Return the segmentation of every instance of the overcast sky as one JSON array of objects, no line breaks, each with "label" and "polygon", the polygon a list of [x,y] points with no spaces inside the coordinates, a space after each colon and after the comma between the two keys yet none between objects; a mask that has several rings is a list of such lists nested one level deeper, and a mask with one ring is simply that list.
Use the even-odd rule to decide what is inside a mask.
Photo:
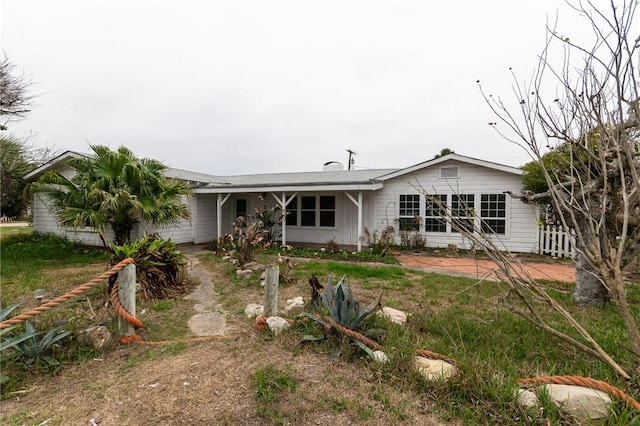
[{"label": "overcast sky", "polygon": [[356,152],[354,168],[400,168],[430,159],[445,146],[461,154],[520,167],[530,159],[521,149],[501,139],[487,123],[495,120],[479,93],[475,80],[481,80],[486,91],[508,97],[511,91],[509,67],[528,80],[544,44],[546,20],[559,16],[559,29],[569,34],[577,28],[577,15],[560,0],[442,1],[257,1],[57,1],[1,0],[1,46],[10,61],[33,82],[30,93],[38,94],[35,107],[26,120],[9,126],[20,137],[34,132],[38,144],[88,153],[90,144],[130,147],[138,156],[155,158],[172,167],[219,175],[321,170],[324,162],[335,160],[347,165],[347,148]]}]

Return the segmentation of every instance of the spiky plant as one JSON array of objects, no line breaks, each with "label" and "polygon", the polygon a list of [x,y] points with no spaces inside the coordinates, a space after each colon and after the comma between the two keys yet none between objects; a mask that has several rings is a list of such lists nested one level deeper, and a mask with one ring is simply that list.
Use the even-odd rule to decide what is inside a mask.
[{"label": "spiky plant", "polygon": [[370,304],[361,309],[359,302],[357,301],[350,288],[346,283],[346,275],[341,277],[335,286],[333,284],[333,275],[330,275],[324,293],[321,297],[324,306],[333,320],[340,325],[354,331],[357,330],[364,319],[378,308],[382,297],[382,293]]},{"label": "spiky plant", "polygon": [[[357,333],[356,336],[350,335],[358,346],[364,350],[373,358],[373,351],[365,344],[365,340],[370,342],[371,341],[358,331],[365,318],[374,312],[379,308],[382,296],[382,291],[372,303],[362,308],[350,289],[346,284],[346,276],[342,276],[336,285],[333,285],[333,275],[330,275],[325,289],[325,293],[321,295],[322,305],[318,314],[308,313],[303,314],[322,325],[325,331],[325,338],[327,334],[326,331],[332,329],[339,333],[346,333],[344,329],[348,329]],[[312,341],[322,339],[322,337],[307,335],[302,339]],[[335,345],[332,351],[333,357],[338,355],[342,350]]]},{"label": "spiky plant", "polygon": [[[60,363],[51,355],[59,342],[72,333],[70,331],[61,329],[58,327],[54,327],[46,333],[40,333],[36,330],[35,326],[28,321],[25,321],[25,331],[24,335],[29,337],[14,345],[15,353],[16,357],[25,361],[25,367],[36,365],[40,365],[46,368],[54,367]],[[42,338],[38,338],[39,335],[43,335]]]}]

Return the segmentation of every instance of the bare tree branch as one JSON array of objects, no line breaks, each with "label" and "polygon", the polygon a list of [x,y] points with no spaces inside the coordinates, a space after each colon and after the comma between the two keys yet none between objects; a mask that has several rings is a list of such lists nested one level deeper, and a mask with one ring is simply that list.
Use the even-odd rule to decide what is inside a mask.
[{"label": "bare tree branch", "polygon": [[35,96],[27,94],[27,89],[32,83],[24,74],[14,75],[15,66],[11,64],[6,56],[0,60],[0,130],[7,130],[8,123],[14,121],[24,118],[31,110],[32,101]]}]

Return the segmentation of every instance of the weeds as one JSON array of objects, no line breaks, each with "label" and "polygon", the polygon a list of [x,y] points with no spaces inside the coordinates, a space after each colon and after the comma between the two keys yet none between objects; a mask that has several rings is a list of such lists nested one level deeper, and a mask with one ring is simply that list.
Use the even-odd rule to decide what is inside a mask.
[{"label": "weeds", "polygon": [[252,379],[254,387],[255,396],[258,403],[257,414],[272,421],[275,424],[289,424],[288,415],[282,412],[279,408],[278,399],[282,398],[287,394],[295,392],[298,385],[296,380],[292,375],[292,368],[282,369],[272,364],[265,365],[267,366],[257,368],[252,375]]},{"label": "weeds", "polygon": [[395,242],[394,237],[395,230],[394,230],[393,226],[387,226],[381,231],[379,237],[377,229],[372,232],[370,232],[366,226],[360,239],[367,247],[369,252],[375,255],[379,255],[383,257],[387,255],[390,249]]}]

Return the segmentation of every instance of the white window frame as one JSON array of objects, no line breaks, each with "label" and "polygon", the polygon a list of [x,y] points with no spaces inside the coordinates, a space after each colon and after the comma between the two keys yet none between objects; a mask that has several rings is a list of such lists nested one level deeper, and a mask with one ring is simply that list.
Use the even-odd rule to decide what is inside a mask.
[{"label": "white window frame", "polygon": [[[413,231],[413,229],[402,229],[402,220],[407,219],[414,220],[416,216],[422,217],[421,199],[420,194],[398,194],[398,225],[399,231]],[[411,203],[414,205],[410,209],[413,211],[417,210],[416,214],[402,214],[403,209],[407,210],[409,209],[406,205],[406,203]],[[417,201],[416,199],[409,201],[408,200],[402,201],[402,197],[417,197]],[[418,231],[420,231],[420,226],[418,223]],[[403,207],[403,203],[405,203],[405,207]]]},{"label": "white window frame", "polygon": [[[470,232],[474,232],[477,226],[475,217],[477,212],[476,205],[476,194],[472,193],[454,193],[451,197],[451,201],[449,207],[449,212],[451,216],[451,224],[450,228],[452,234],[462,234],[462,232],[455,230],[455,219],[458,219],[470,222],[473,228]],[[473,197],[473,205],[468,205],[468,197]],[[464,197],[463,205],[460,207],[460,199]],[[459,205],[454,212],[454,202]],[[461,211],[468,214],[463,215],[459,214]],[[470,215],[467,213],[473,213]]]},{"label": "white window frame", "polygon": [[[423,220],[424,232],[427,233],[431,233],[435,235],[441,235],[450,233],[448,221],[448,202],[450,194],[427,194],[425,197],[425,207]],[[444,230],[442,231],[427,230],[427,220],[437,220],[442,222],[444,226]],[[434,203],[431,209],[437,212],[439,210],[443,215],[427,215],[427,204],[431,202],[430,197],[439,198],[441,204]]]},{"label": "white window frame", "polygon": [[[295,211],[296,215],[296,225],[291,225],[288,223],[285,225],[289,228],[312,229],[337,229],[338,213],[338,197],[333,193],[324,193],[306,194],[297,194],[295,198],[296,200],[296,209],[289,209],[289,211]],[[315,198],[314,211],[314,225],[302,225],[302,198],[304,197]],[[334,226],[320,226],[320,211],[328,212],[326,211],[333,211],[334,217]],[[334,209],[321,209],[320,204],[320,197],[334,197]],[[303,210],[311,212],[311,209],[305,209]]]},{"label": "white window frame", "polygon": [[[509,233],[508,231],[509,229],[509,198],[503,193],[492,193],[480,193],[480,205],[477,210],[480,223],[480,227],[486,234],[491,236],[493,235],[501,237],[507,237]],[[499,203],[504,202],[504,216],[500,217],[501,216],[482,216],[482,196],[498,196],[498,198],[502,197],[504,201],[497,200],[494,202]],[[504,233],[500,233],[490,232],[488,230],[484,230],[483,227],[487,220],[498,220],[503,221],[504,225]],[[496,212],[500,212],[499,208]]]}]

